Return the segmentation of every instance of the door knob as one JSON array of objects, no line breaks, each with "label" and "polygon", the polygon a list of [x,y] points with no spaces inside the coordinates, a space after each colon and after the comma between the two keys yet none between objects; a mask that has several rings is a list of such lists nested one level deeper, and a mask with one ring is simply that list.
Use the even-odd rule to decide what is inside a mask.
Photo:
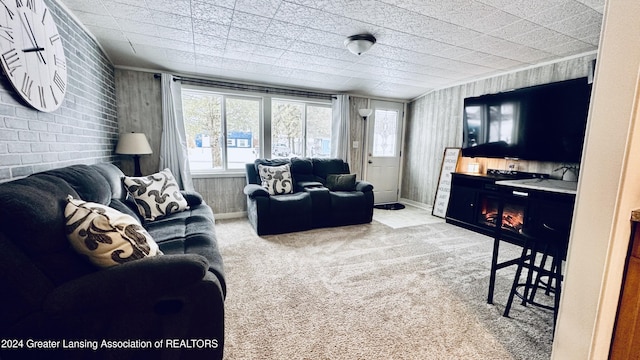
[{"label": "door knob", "polygon": [[368,163],[370,164],[374,163],[370,160],[368,160]]}]

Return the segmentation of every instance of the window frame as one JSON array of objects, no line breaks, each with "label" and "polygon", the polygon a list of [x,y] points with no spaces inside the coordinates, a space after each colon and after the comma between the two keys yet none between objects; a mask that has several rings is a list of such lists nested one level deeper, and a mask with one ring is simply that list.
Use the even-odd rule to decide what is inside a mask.
[{"label": "window frame", "polygon": [[[285,95],[270,95],[265,93],[222,89],[207,86],[187,84],[182,84],[182,92],[199,92],[221,96],[223,100],[221,104],[222,120],[222,128],[223,144],[227,144],[228,139],[227,129],[226,108],[226,99],[231,98],[259,100],[259,132],[260,142],[258,158],[272,159],[272,149],[274,144],[272,144],[272,105],[274,100],[279,101],[300,103],[304,105],[303,120],[302,129],[303,141],[302,148],[305,155],[307,150],[307,131],[308,105],[332,109],[332,102],[329,100],[325,100]],[[224,177],[244,175],[245,169],[228,169],[227,145],[222,148],[222,155],[223,169],[213,169],[215,168],[191,170],[193,178],[218,177]]]}]

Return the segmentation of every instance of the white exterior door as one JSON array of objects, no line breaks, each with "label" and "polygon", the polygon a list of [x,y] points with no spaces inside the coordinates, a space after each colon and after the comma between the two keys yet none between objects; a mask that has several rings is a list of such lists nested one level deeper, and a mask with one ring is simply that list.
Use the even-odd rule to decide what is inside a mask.
[{"label": "white exterior door", "polygon": [[376,204],[396,203],[399,198],[400,162],[401,154],[404,104],[400,103],[381,101],[371,101],[372,114],[367,120],[367,152],[365,158],[365,179],[373,184],[375,201]]}]

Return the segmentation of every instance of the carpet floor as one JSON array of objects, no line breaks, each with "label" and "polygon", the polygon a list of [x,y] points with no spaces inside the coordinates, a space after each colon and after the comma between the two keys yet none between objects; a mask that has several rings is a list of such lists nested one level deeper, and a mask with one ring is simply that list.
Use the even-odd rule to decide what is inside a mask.
[{"label": "carpet floor", "polygon": [[[262,237],[257,236],[246,219],[218,220],[216,227],[220,248],[225,264],[228,292],[225,304],[225,359],[548,359],[551,351],[553,318],[550,311],[514,303],[509,319],[502,316],[515,269],[503,269],[498,272],[493,306],[486,303],[492,245],[492,239],[445,223],[426,224],[395,229],[375,221],[370,224],[341,227]],[[519,256],[519,248],[505,244],[501,249],[501,259]]]}]

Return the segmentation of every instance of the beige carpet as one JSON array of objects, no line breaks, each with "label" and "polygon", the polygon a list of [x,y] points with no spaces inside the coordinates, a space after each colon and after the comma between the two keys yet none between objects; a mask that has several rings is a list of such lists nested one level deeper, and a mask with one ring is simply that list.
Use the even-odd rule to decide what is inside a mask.
[{"label": "beige carpet", "polygon": [[[548,359],[550,355],[552,316],[549,311],[514,304],[510,319],[501,316],[513,272],[504,268],[499,274],[494,305],[485,304],[492,243],[491,239],[442,222],[394,229],[375,221],[371,224],[317,230],[258,238],[245,219],[219,221],[216,228],[227,275],[225,359]],[[505,245],[503,253],[515,257],[517,249]]]}]

